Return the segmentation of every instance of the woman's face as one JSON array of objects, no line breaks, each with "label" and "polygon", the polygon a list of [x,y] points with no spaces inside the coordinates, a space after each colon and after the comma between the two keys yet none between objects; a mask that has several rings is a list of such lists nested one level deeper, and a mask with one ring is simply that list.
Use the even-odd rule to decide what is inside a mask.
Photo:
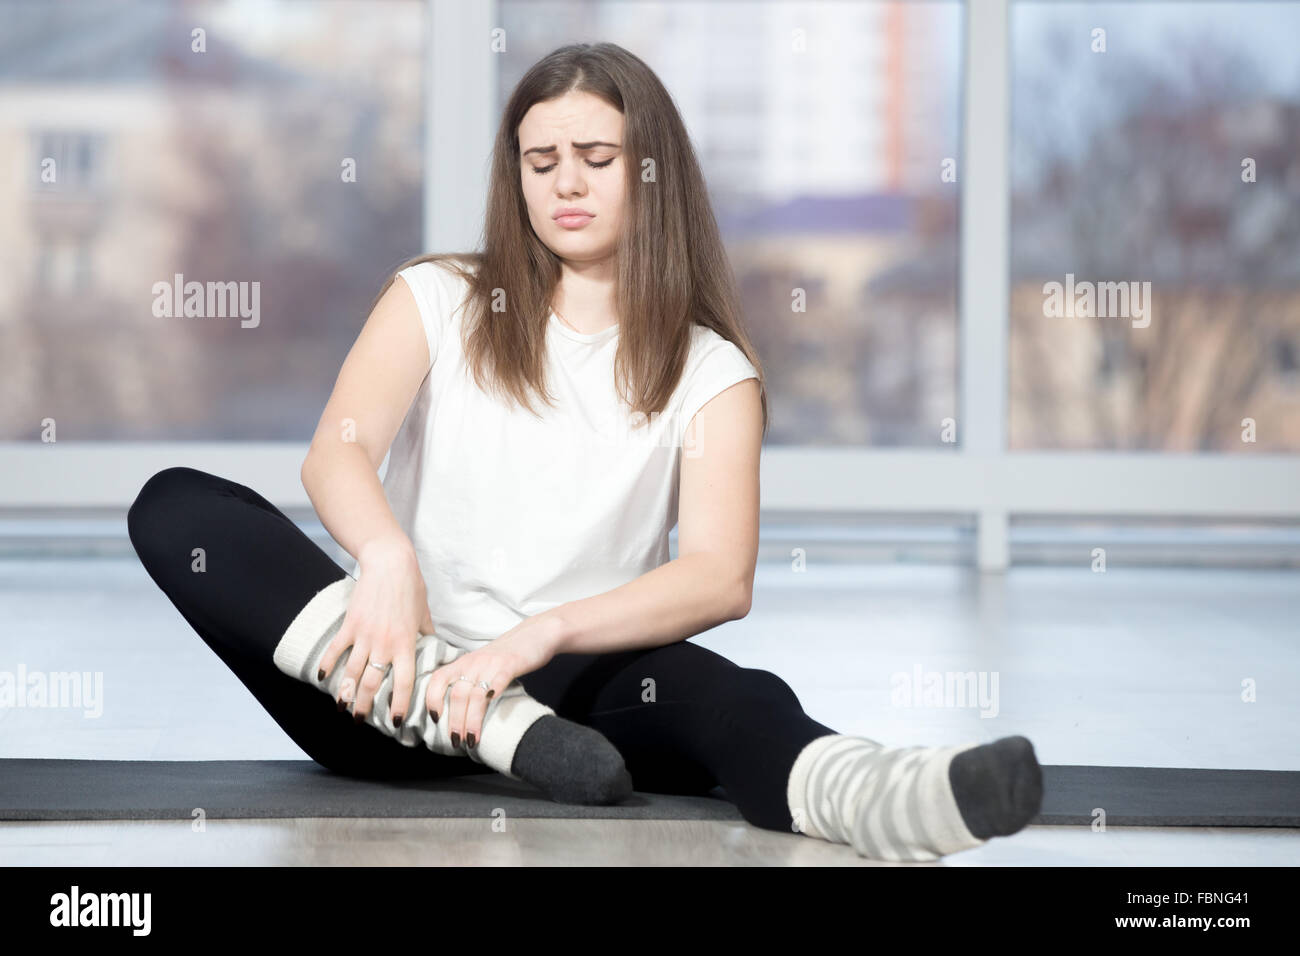
[{"label": "woman's face", "polygon": [[[593,263],[611,257],[616,249],[624,200],[626,172],[622,150],[623,115],[601,98],[586,93],[570,92],[559,98],[532,105],[519,125],[521,183],[532,227],[539,238],[561,259]],[[565,207],[575,207],[588,215],[571,218],[556,218]]]}]

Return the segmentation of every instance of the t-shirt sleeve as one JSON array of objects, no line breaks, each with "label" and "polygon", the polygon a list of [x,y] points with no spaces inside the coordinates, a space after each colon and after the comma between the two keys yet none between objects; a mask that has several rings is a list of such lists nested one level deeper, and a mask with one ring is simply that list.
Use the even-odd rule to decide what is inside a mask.
[{"label": "t-shirt sleeve", "polygon": [[689,376],[679,408],[678,440],[686,436],[692,420],[698,411],[713,398],[734,384],[749,378],[759,378],[758,373],[737,345],[717,335],[705,349],[694,369],[688,371]]},{"label": "t-shirt sleeve", "polygon": [[437,262],[427,261],[410,266],[397,273],[410,288],[416,303],[428,346],[430,370],[440,353],[447,330],[450,326],[452,313],[459,304],[462,293],[460,287],[465,281]]}]

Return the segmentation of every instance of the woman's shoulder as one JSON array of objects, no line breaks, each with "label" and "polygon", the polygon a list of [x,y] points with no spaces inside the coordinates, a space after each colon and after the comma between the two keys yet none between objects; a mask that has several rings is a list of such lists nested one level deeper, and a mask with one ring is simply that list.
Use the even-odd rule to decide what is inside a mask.
[{"label": "woman's shoulder", "polygon": [[691,373],[703,366],[721,363],[732,365],[739,363],[749,365],[748,360],[740,347],[717,331],[709,326],[697,322],[692,324],[692,341],[683,378],[689,377]]},{"label": "woman's shoulder", "polygon": [[455,296],[457,302],[468,289],[468,281],[461,271],[473,273],[473,264],[455,256],[418,262],[398,271],[398,275],[402,277],[410,284],[416,284],[440,295]]},{"label": "woman's shoulder", "polygon": [[692,329],[692,346],[676,394],[678,413],[684,423],[690,421],[702,406],[727,387],[748,378],[759,378],[758,372],[740,347],[712,328],[696,323]]},{"label": "woman's shoulder", "polygon": [[396,275],[402,279],[411,290],[426,336],[430,358],[430,368],[444,350],[444,343],[448,341],[468,298],[469,281],[443,259],[417,262],[397,271]]},{"label": "woman's shoulder", "polygon": [[709,390],[722,381],[730,383],[749,377],[758,377],[758,373],[741,347],[710,326],[695,323],[692,327],[692,339],[678,388],[687,406],[692,405],[692,395],[697,389]]},{"label": "woman's shoulder", "polygon": [[426,324],[442,327],[451,324],[466,304],[470,290],[469,280],[455,267],[459,264],[472,274],[473,268],[472,264],[463,260],[452,260],[443,258],[421,261],[401,269],[396,273],[411,288]]}]

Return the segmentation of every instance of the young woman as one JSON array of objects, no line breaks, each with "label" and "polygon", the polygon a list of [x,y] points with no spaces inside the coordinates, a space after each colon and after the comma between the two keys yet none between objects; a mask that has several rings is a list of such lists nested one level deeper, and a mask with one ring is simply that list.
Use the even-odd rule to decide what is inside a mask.
[{"label": "young woman", "polygon": [[[149,573],[185,618],[311,758],[337,772],[379,778],[502,772],[564,802],[613,804],[633,790],[703,795],[719,784],[750,824],[849,844],[861,855],[884,860],[929,860],[1020,830],[1040,809],[1041,775],[1032,747],[1022,736],[977,746],[895,748],[838,732],[806,715],[792,689],[774,673],[738,665],[687,638],[748,613],[758,539],[759,455],[768,415],[760,362],[744,331],[737,293],[691,144],[670,96],[643,61],[614,44],[564,46],[535,65],[513,91],[496,137],[482,253],[418,257],[388,279],[341,370],[302,467],[302,479],[322,523],[357,563],[348,575],[259,493],[225,478],[179,466],[150,477],[129,511],[130,538]],[[679,526],[679,557],[669,562],[668,534]]]}]

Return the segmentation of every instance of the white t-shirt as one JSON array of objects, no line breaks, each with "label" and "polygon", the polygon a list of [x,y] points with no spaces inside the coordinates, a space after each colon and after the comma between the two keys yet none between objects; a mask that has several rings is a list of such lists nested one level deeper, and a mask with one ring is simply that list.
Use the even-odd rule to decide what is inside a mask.
[{"label": "white t-shirt", "polygon": [[411,287],[428,341],[431,365],[391,446],[383,487],[391,510],[416,549],[437,634],[454,645],[471,650],[493,640],[529,616],[618,587],[670,560],[668,537],[677,522],[680,461],[704,435],[685,432],[697,410],[727,387],[758,374],[739,348],[707,327],[693,325],[693,345],[681,380],[666,409],[637,431],[615,387],[614,366],[619,330],[617,325],[593,334],[577,333],[550,312],[546,341],[549,388],[557,401],[553,409],[536,398],[537,417],[477,388],[465,362],[460,335],[467,282],[441,263],[424,261],[397,274]]}]

